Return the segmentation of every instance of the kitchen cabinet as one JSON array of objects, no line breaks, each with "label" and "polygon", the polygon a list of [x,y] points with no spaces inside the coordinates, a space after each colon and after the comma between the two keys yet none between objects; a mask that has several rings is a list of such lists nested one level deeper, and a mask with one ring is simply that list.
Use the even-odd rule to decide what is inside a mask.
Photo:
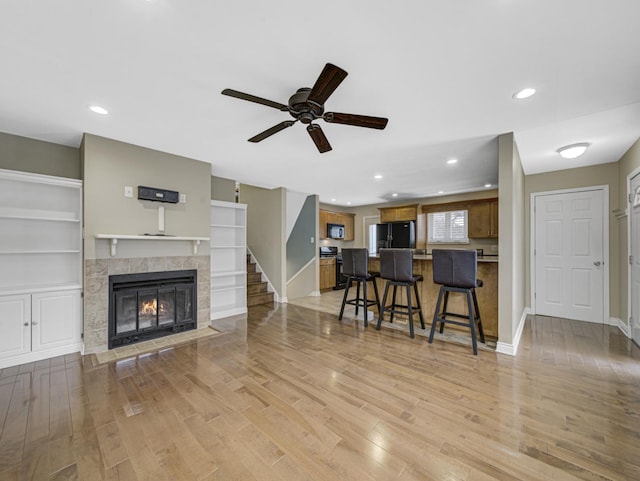
[{"label": "kitchen cabinet", "polygon": [[380,214],[380,222],[383,223],[401,221],[407,221],[411,220],[416,221],[418,216],[418,204],[413,204],[411,205],[379,208]]},{"label": "kitchen cabinet", "polygon": [[81,294],[83,274],[82,237],[82,182],[78,180],[0,169],[0,299],[0,320],[2,336],[0,343],[0,368],[39,360],[82,350],[82,307]]},{"label": "kitchen cabinet", "polygon": [[468,220],[469,224],[468,233],[469,238],[498,238],[498,199],[491,199],[487,202],[476,203],[469,205],[468,212]]},{"label": "kitchen cabinet", "polygon": [[338,224],[346,226],[345,227],[344,241],[354,241],[354,224],[355,214],[350,213],[326,211],[327,210],[319,210],[319,228],[320,238],[324,239],[328,238],[327,233],[327,224]]},{"label": "kitchen cabinet", "polygon": [[335,287],[336,275],[336,258],[320,258],[320,289],[327,289]]}]

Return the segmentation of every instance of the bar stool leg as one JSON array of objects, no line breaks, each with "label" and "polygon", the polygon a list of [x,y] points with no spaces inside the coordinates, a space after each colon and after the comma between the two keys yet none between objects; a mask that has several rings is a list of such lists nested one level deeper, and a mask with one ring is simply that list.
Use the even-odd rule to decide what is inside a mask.
[{"label": "bar stool leg", "polygon": [[421,324],[421,328],[425,330],[425,325],[422,311],[420,299],[418,290],[417,283],[413,284],[415,294],[416,302],[418,309],[419,317]]},{"label": "bar stool leg", "polygon": [[367,291],[367,284],[366,280],[362,280],[363,288],[363,311],[364,327],[368,327],[368,312]]},{"label": "bar stool leg", "polygon": [[386,307],[386,302],[388,294],[389,287],[390,285],[390,281],[387,281],[384,292],[383,297],[382,303],[380,307],[379,312],[378,320],[376,328],[378,330],[380,330],[381,326],[381,324]]},{"label": "bar stool leg", "polygon": [[472,342],[473,349],[474,355],[477,355],[477,344],[475,324],[474,315],[473,313],[472,296],[470,288],[466,293],[467,297],[467,301],[469,313],[469,320],[471,332]]},{"label": "bar stool leg", "polygon": [[381,309],[377,285],[376,278],[372,278],[371,280],[373,284],[376,301],[376,305],[379,312],[380,312],[380,307]]},{"label": "bar stool leg", "polygon": [[[449,291],[445,288],[444,297],[444,302],[441,316],[443,317],[441,318],[445,318],[447,313],[449,294]],[[442,322],[440,326],[440,331],[438,331],[442,334],[444,330],[444,322]]]},{"label": "bar stool leg", "polygon": [[339,320],[342,320],[345,306],[347,299],[348,294],[351,284],[352,278],[348,277],[344,292],[343,299],[339,315]]},{"label": "bar stool leg", "polygon": [[413,318],[413,311],[412,307],[411,294],[410,285],[406,283],[407,303],[408,313],[408,317],[410,332],[410,337],[413,338],[415,337],[414,331]]},{"label": "bar stool leg", "polygon": [[357,318],[359,305],[360,297],[360,282],[358,281],[356,281],[357,285],[356,286],[357,292],[356,292],[355,309],[355,315]]},{"label": "bar stool leg", "polygon": [[482,323],[480,314],[478,306],[477,298],[475,289],[472,289],[472,293],[473,301],[475,312],[475,317],[476,321],[478,324],[478,330],[480,337],[480,341],[485,344],[485,337],[483,331]]},{"label": "bar stool leg", "polygon": [[393,321],[395,305],[396,305],[396,296],[397,286],[395,283],[393,286],[392,305],[392,309],[390,312],[390,323],[394,322]]},{"label": "bar stool leg", "polygon": [[428,343],[432,343],[436,328],[439,316],[442,299],[443,298],[444,286],[441,286],[439,292],[432,323]]}]

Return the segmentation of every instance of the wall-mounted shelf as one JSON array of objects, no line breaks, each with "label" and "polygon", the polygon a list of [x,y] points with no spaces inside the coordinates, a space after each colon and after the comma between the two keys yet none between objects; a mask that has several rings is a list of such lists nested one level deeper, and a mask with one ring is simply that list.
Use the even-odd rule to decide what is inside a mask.
[{"label": "wall-mounted shelf", "polygon": [[116,254],[117,250],[116,248],[119,240],[143,240],[150,241],[148,240],[159,241],[191,241],[193,248],[193,254],[196,255],[198,251],[198,247],[202,241],[209,241],[208,237],[175,236],[161,235],[137,235],[115,234],[96,234],[95,239],[106,239],[110,241],[111,248],[110,253],[113,258]]}]

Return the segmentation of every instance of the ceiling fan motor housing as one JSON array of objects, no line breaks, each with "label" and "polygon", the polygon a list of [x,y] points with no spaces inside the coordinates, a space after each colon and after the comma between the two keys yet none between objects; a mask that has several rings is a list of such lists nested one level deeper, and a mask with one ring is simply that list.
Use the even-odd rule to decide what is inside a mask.
[{"label": "ceiling fan motor housing", "polygon": [[309,124],[314,120],[318,118],[322,118],[324,111],[324,106],[308,100],[309,94],[311,90],[310,88],[299,88],[296,93],[291,96],[288,103],[289,105],[289,111],[292,116],[305,124]]}]

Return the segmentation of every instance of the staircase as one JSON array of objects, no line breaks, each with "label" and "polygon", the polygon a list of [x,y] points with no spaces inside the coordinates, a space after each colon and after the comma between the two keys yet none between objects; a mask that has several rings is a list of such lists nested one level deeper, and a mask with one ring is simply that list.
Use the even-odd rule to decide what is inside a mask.
[{"label": "staircase", "polygon": [[247,253],[247,307],[265,304],[269,303],[273,304],[273,293],[268,291],[266,282],[262,280],[262,274],[256,271],[256,264],[251,261],[251,256]]}]

